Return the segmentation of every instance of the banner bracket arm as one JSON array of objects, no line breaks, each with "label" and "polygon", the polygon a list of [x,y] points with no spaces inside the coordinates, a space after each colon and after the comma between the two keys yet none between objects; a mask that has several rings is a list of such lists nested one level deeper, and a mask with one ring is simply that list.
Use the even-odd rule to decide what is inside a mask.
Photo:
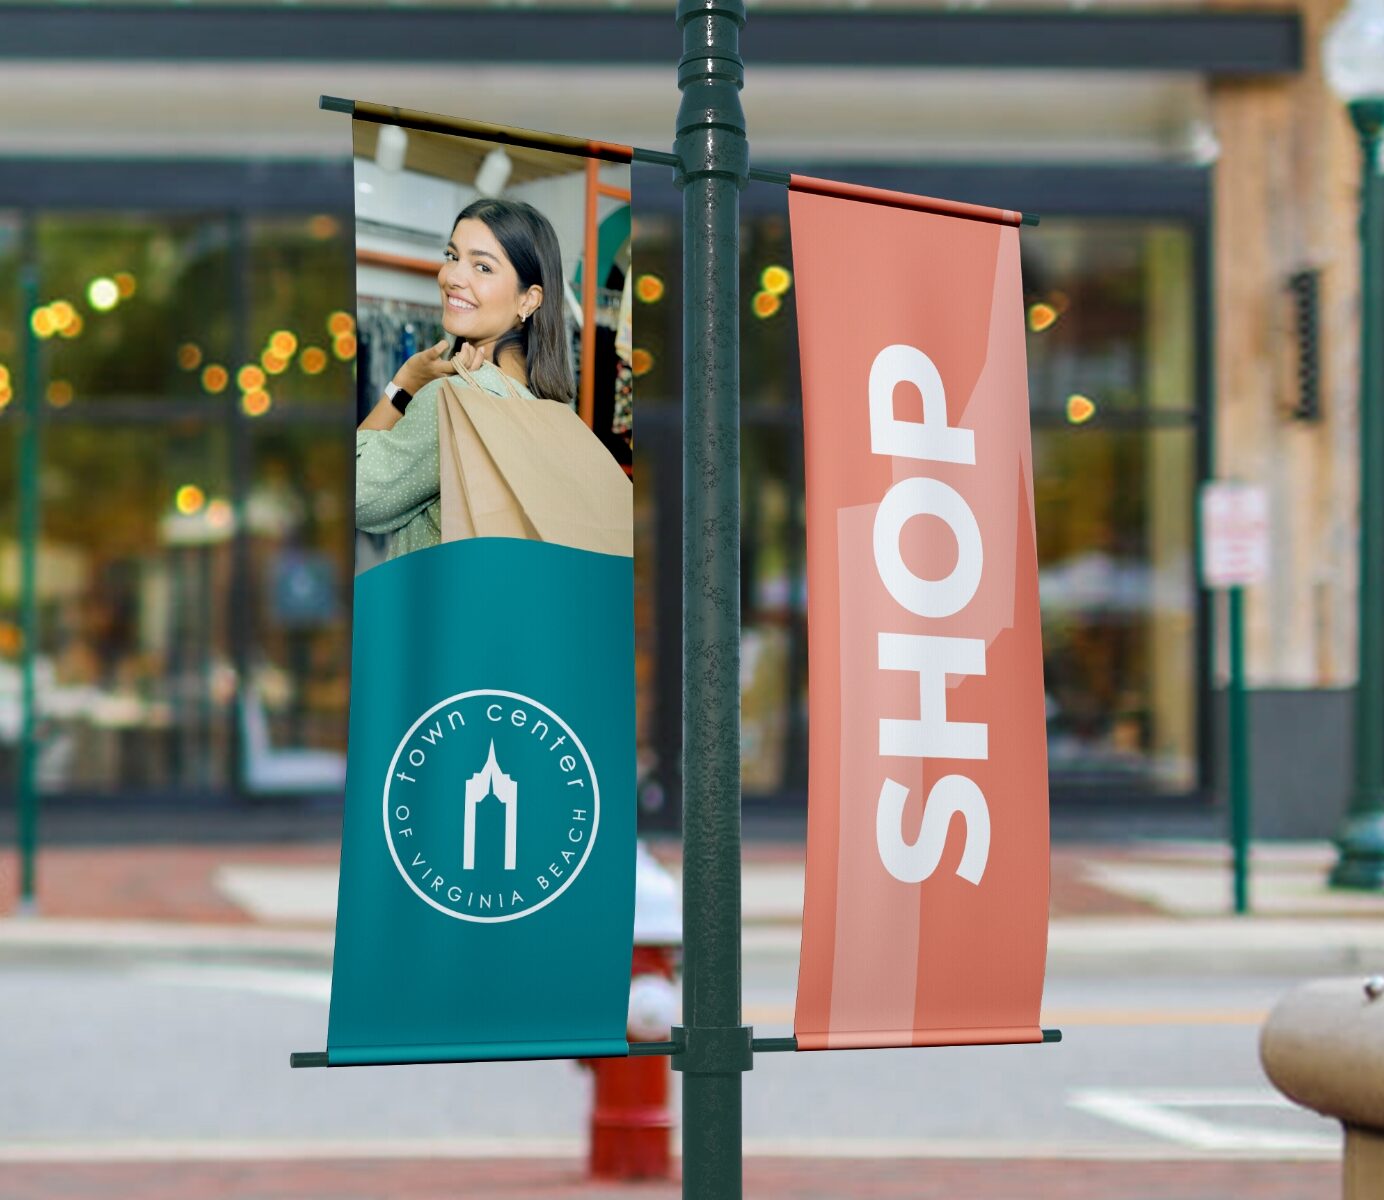
[{"label": "banner bracket arm", "polygon": [[330,1066],[327,1051],[314,1051],[312,1052],[290,1052],[290,1068],[313,1068]]},{"label": "banner bracket arm", "polygon": [[[684,1050],[683,1043],[677,1041],[629,1042],[629,1053],[631,1057],[653,1056],[671,1056]],[[796,1036],[780,1037],[753,1038],[751,1044],[753,1054],[773,1052],[793,1052],[799,1050]],[[1042,1028],[1040,1045],[1060,1043],[1063,1039],[1062,1030],[1054,1028]]]},{"label": "banner bracket arm", "polygon": [[[678,169],[680,158],[674,153],[632,146],[632,158],[635,162]],[[753,181],[787,187],[791,185],[791,172],[750,166],[748,170],[748,178]],[[319,109],[354,115],[356,101],[349,99],[321,94],[319,98]],[[1022,213],[1021,224],[1025,226],[1038,226],[1041,218],[1031,213]],[[472,136],[484,136],[482,132]]]}]

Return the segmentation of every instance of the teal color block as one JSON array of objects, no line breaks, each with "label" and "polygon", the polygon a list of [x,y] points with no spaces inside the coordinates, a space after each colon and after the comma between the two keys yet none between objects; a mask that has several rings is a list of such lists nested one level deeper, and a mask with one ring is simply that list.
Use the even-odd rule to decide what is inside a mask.
[{"label": "teal color block", "polygon": [[624,1054],[634,919],[635,779],[632,560],[530,541],[490,538],[447,543],[382,564],[356,578],[347,784],[328,1045],[331,1065]]}]

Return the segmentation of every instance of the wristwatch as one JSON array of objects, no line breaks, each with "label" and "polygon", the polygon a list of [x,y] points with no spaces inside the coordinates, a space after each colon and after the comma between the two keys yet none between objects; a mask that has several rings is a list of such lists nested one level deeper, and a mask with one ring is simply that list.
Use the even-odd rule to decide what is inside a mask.
[{"label": "wristwatch", "polygon": [[396,383],[391,381],[385,388],[385,397],[396,409],[402,415],[405,411],[412,398],[412,394],[405,390]]}]

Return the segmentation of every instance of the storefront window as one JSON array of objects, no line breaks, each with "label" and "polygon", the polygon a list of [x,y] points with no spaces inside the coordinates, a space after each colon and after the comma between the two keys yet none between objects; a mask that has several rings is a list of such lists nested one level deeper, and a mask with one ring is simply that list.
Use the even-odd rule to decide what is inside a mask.
[{"label": "storefront window", "polygon": [[229,219],[213,216],[154,216],[99,213],[40,217],[35,222],[40,288],[35,328],[44,350],[45,404],[55,409],[114,401],[198,400],[212,404],[232,386],[234,330],[232,227]]},{"label": "storefront window", "polygon": [[253,219],[248,226],[250,316],[245,361],[251,369],[250,381],[258,384],[264,398],[254,397],[247,410],[252,417],[289,407],[314,406],[326,414],[348,416],[354,403],[354,372],[357,344],[350,300],[354,293],[351,233],[341,218],[328,214]]},{"label": "storefront window", "polygon": [[[22,313],[23,218],[0,215],[0,363],[13,381],[13,398],[0,405],[0,454],[15,462],[15,420],[25,344],[37,345],[42,449],[39,476],[38,783],[58,795],[338,794],[342,787],[349,665],[349,441],[355,347],[348,246],[338,219],[319,215],[261,218],[227,214],[106,213],[29,217],[39,311]],[[0,559],[0,753],[10,774],[19,728],[20,629],[16,483],[0,493]]]},{"label": "storefront window", "polygon": [[1192,519],[1198,474],[1192,238],[1184,227],[1150,222],[1052,220],[1024,235],[1024,263],[1043,634],[1051,770],[1058,781],[1188,792],[1196,785],[1198,704],[1195,582]]},{"label": "storefront window", "polygon": [[[1113,800],[1143,792],[1186,792],[1197,786],[1199,697],[1192,513],[1199,468],[1193,236],[1185,224],[1121,219],[1049,219],[1022,235],[1050,755],[1055,789],[1092,788]],[[806,786],[805,575],[798,376],[790,245],[786,221],[777,214],[746,219],[742,236],[742,775],[746,796],[798,796]],[[636,337],[659,352],[640,405],[676,404],[681,365],[675,357],[680,307],[641,308]],[[642,223],[641,266],[674,286],[681,252],[676,224],[654,220]],[[654,481],[654,504],[681,503]],[[662,703],[676,703],[677,691],[659,684]],[[655,673],[679,669],[659,659]]]},{"label": "storefront window", "polygon": [[22,718],[20,703],[22,634],[19,618],[18,465],[18,413],[23,402],[21,390],[24,377],[24,339],[21,335],[21,224],[17,215],[0,211],[0,480],[6,481],[0,488],[0,796],[8,791],[13,780]]},{"label": "storefront window", "polygon": [[[268,779],[263,767],[284,764],[283,751],[313,750],[344,755],[349,695],[349,595],[354,525],[349,508],[351,489],[348,431],[312,427],[257,431],[253,444],[253,478],[244,511],[249,535],[252,627],[247,641],[251,649],[241,715],[248,731],[246,787],[258,791]],[[317,760],[323,792],[333,773],[331,758]],[[294,782],[307,791],[312,772]],[[334,770],[344,772],[344,756]]]},{"label": "storefront window", "polygon": [[227,786],[229,745],[225,717],[236,689],[227,634],[232,566],[230,543],[232,524],[225,436],[199,421],[166,426],[90,426],[73,422],[44,430],[38,584],[40,635],[36,670],[42,726],[37,781],[47,791],[214,789]]}]

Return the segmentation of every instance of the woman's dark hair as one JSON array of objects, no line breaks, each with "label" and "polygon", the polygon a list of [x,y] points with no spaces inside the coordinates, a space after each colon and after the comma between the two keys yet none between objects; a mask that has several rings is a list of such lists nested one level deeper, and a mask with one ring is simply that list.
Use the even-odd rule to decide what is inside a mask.
[{"label": "woman's dark hair", "polygon": [[543,290],[543,301],[525,323],[501,336],[493,348],[496,365],[504,351],[513,348],[523,355],[530,389],[536,397],[570,403],[576,391],[570,365],[563,305],[564,291],[560,249],[551,223],[535,207],[520,201],[484,197],[471,203],[459,213],[452,227],[464,219],[480,219],[493,234],[516,271],[521,291],[538,284]]}]

